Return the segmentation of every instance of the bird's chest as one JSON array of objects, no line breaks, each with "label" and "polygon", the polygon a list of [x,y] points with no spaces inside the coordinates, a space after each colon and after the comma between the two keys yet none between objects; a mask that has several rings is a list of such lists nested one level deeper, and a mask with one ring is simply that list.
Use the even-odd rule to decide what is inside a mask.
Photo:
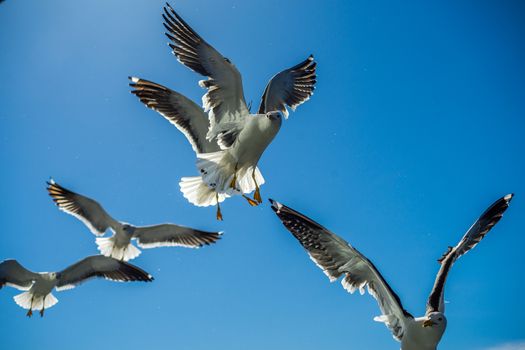
[{"label": "bird's chest", "polygon": [[41,278],[34,283],[30,290],[34,295],[39,296],[44,296],[50,293],[53,288],[55,287],[57,282],[56,279],[45,278]]},{"label": "bird's chest", "polygon": [[415,323],[412,327],[409,327],[407,331],[403,337],[401,344],[401,350],[436,350],[440,339],[442,334],[438,329],[434,329],[429,327],[425,328],[420,325]]},{"label": "bird's chest", "polygon": [[280,129],[280,123],[271,120],[264,116],[259,117],[254,117],[252,121],[246,126],[244,130],[240,133],[237,144],[232,155],[237,159],[239,163],[244,164],[244,163],[251,164],[256,163],[259,159],[264,151],[266,149]]},{"label": "bird's chest", "polygon": [[116,232],[114,238],[114,243],[116,247],[122,247],[126,246],[130,243],[131,239],[131,234],[128,234],[126,231],[120,230]]}]

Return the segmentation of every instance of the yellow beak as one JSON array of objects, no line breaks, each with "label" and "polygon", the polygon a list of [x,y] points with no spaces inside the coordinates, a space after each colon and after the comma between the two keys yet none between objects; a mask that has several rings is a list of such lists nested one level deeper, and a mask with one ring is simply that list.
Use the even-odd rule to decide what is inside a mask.
[{"label": "yellow beak", "polygon": [[423,323],[423,327],[430,327],[434,325],[435,324],[432,320],[428,319],[429,320],[425,320]]}]

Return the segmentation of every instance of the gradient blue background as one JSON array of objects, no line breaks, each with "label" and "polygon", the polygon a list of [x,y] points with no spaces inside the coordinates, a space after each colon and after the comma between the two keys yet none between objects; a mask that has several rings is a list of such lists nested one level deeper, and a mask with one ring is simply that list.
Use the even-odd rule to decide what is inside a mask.
[{"label": "gradient blue background", "polygon": [[162,83],[198,101],[204,91],[196,85],[201,77],[178,63],[170,53],[160,17],[163,1],[38,1],[8,0],[0,5],[0,180],[1,258],[15,258],[34,271],[56,271],[96,251],[93,235],[77,220],[57,210],[45,191],[45,182],[51,175],[60,184],[98,199],[115,218],[136,224],[154,224],[168,221],[210,230],[226,230],[224,237],[217,245],[198,250],[166,248],[146,251],[134,262],[156,276],[154,284],[120,284],[97,280],[70,291],[55,294],[60,301],[43,318],[28,319],[11,298],[20,292],[10,288],[0,290],[0,348],[11,349],[119,349],[399,349],[384,326],[371,320],[379,311],[371,296],[348,295],[338,284],[331,284],[274,216],[265,198],[271,197],[300,210],[347,239],[375,262],[410,311],[421,316],[438,267],[436,259],[460,238],[477,216],[498,197],[513,191],[517,195],[503,220],[474,251],[462,258],[452,270],[446,290],[448,328],[440,349],[478,350],[525,339],[523,290],[525,185],[525,43],[524,4],[519,1],[242,1],[179,0],[171,4],[203,37],[234,62],[243,75],[246,99],[257,105],[266,83],[272,75],[314,54],[319,64],[316,94],[293,113],[259,163],[267,182],[262,188],[265,204],[253,209],[238,197],[223,203],[224,223],[216,222],[214,209],[192,207],[179,193],[178,178],[196,174],[193,151],[181,133],[129,93],[127,75],[134,75]]}]

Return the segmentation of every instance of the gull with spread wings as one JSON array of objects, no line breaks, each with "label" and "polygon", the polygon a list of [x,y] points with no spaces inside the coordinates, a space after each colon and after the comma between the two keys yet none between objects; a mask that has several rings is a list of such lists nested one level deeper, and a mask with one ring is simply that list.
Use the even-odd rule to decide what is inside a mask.
[{"label": "gull with spread wings", "polygon": [[55,305],[58,301],[51,292],[54,288],[59,291],[71,289],[91,278],[100,277],[110,280],[122,282],[137,281],[149,282],[153,280],[152,276],[136,266],[108,257],[97,255],[85,258],[59,272],[46,272],[36,273],[26,269],[14,259],[6,260],[0,263],[0,289],[6,285],[25,291],[14,297],[15,302],[21,307],[28,310],[27,316],[31,318],[33,310],[39,310],[42,317],[45,310]]},{"label": "gull with spread wings", "polygon": [[[199,85],[208,90],[202,99],[204,110],[184,96],[161,85],[140,78],[130,77],[133,93],[148,107],[158,112],[179,129],[188,139],[197,155],[197,167],[201,176],[182,178],[180,184],[184,197],[197,206],[217,205],[217,219],[222,220],[222,216],[219,203],[231,196],[240,194],[254,207],[262,202],[259,187],[265,182],[257,166],[259,158],[281,128],[282,116],[288,117],[287,106],[293,110],[298,106],[308,100],[313,93],[316,80],[316,65],[312,55],[300,63],[275,75],[269,82],[263,94],[257,114],[252,114],[245,101],[240,73],[230,60],[224,57],[189,26],[167,3],[163,13],[164,23],[173,53],[181,63],[196,72],[208,78],[199,82]],[[253,200],[245,195],[254,191]]]},{"label": "gull with spread wings", "polygon": [[378,302],[382,315],[374,318],[376,321],[385,323],[392,333],[394,338],[401,343],[401,350],[435,350],[445,330],[447,323],[444,313],[444,285],[451,267],[456,260],[478,244],[490,230],[501,218],[508,207],[513,195],[509,194],[499,199],[488,208],[469,229],[455,247],[450,247],[444,255],[438,260],[441,266],[435,280],[434,286],[428,299],[425,316],[415,318],[403,308],[400,300],[371,261],[344,240],[304,215],[278,202],[271,200],[272,208],[284,225],[295,237],[307,251],[311,259],[319,266],[332,282],[343,276],[342,285],[348,292],[352,293],[357,289],[364,295],[365,286],[368,291]]},{"label": "gull with spread wings", "polygon": [[[190,248],[196,248],[215,243],[221,236],[222,232],[208,232],[168,223],[150,226],[138,227],[118,221],[109,215],[99,203],[92,199],[69,190],[50,180],[47,189],[59,209],[79,219],[97,236],[96,241],[99,250],[103,255],[112,257],[119,260],[127,261],[140,255],[141,251],[130,242],[135,239],[140,248],[150,248],[172,246],[178,246]],[[110,228],[114,233],[111,237],[100,237]]]}]

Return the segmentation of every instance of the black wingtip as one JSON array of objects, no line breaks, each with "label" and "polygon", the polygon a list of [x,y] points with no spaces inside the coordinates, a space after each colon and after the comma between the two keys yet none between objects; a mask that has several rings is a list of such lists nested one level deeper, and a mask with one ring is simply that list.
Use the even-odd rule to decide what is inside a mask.
[{"label": "black wingtip", "polygon": [[314,59],[314,55],[312,54],[310,54],[308,58],[308,60],[313,61]]},{"label": "black wingtip", "polygon": [[509,193],[511,194],[508,194],[502,198],[508,203],[506,204],[510,203],[510,202],[513,198],[514,197],[514,193]]},{"label": "black wingtip", "polygon": [[270,200],[272,211],[273,209],[278,215],[283,207],[283,205],[282,204],[272,199],[269,199],[269,202]]}]

